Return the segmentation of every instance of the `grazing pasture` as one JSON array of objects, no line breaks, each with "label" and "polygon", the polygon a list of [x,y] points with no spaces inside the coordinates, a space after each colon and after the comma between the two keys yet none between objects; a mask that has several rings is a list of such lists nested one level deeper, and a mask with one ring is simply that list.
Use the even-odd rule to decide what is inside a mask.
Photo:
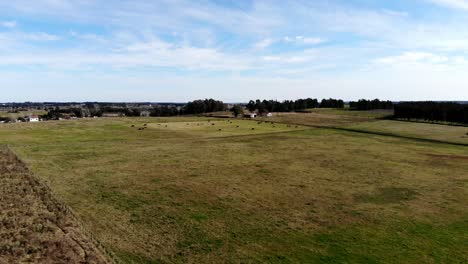
[{"label": "grazing pasture", "polygon": [[380,118],[388,117],[393,115],[393,110],[380,109],[364,111],[352,110],[346,108],[344,109],[319,108],[310,109],[311,113],[322,114],[334,115],[347,116],[351,116],[365,118],[373,119]]},{"label": "grazing pasture", "polygon": [[381,120],[373,122],[368,122],[350,125],[345,127],[371,132],[378,132],[411,137],[436,140],[457,143],[461,143],[468,144],[468,126],[454,126],[437,124],[421,123],[387,120]]},{"label": "grazing pasture", "polygon": [[276,113],[271,117],[259,117],[260,120],[270,121],[282,123],[295,124],[301,124],[311,126],[332,127],[345,125],[354,124],[362,122],[374,121],[376,117],[381,117],[381,115],[370,114],[369,111],[355,111],[332,109],[315,109],[310,113],[300,113],[292,112]]},{"label": "grazing pasture", "polygon": [[381,120],[392,112],[388,110],[356,111],[335,109],[314,109],[312,113],[277,113],[272,117],[269,118],[263,117],[259,119],[263,120],[267,120],[284,123],[316,127],[328,127],[340,129],[373,133],[381,133],[395,136],[396,137],[408,137],[418,139],[425,139],[458,144],[468,144],[468,126],[457,126],[442,124],[437,124],[391,120]]},{"label": "grazing pasture", "polygon": [[61,200],[72,208],[88,230],[125,263],[221,263],[258,262],[281,263],[339,262],[360,263],[467,263],[468,210],[466,206],[468,191],[468,151],[467,147],[414,141],[405,139],[321,128],[313,128],[290,124],[347,125],[369,121],[369,117],[329,114],[284,114],[264,120],[270,122],[201,118],[130,118],[11,124],[0,125],[0,144],[9,144],[52,189]]}]

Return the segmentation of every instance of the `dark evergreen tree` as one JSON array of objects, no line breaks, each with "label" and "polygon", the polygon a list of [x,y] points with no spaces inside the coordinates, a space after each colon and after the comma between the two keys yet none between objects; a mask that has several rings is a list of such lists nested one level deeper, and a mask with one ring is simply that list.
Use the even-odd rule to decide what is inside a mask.
[{"label": "dark evergreen tree", "polygon": [[468,104],[463,104],[451,102],[426,102],[405,102],[399,103],[394,106],[395,111],[393,116],[398,119],[434,121],[450,122],[457,123],[468,123]]},{"label": "dark evergreen tree", "polygon": [[355,110],[365,110],[384,109],[393,109],[393,102],[389,101],[380,101],[379,99],[369,100],[361,99],[361,100],[350,102],[350,109]]},{"label": "dark evergreen tree", "polygon": [[330,98],[331,99],[323,99],[320,104],[319,107],[322,108],[344,108],[344,102],[343,100],[339,100]]}]

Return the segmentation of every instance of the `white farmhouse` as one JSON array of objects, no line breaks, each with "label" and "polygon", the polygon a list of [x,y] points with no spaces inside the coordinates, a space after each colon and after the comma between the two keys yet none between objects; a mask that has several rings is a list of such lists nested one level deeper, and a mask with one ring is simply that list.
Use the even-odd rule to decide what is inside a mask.
[{"label": "white farmhouse", "polygon": [[36,115],[32,115],[30,116],[26,119],[30,122],[38,122],[40,121],[38,116]]}]

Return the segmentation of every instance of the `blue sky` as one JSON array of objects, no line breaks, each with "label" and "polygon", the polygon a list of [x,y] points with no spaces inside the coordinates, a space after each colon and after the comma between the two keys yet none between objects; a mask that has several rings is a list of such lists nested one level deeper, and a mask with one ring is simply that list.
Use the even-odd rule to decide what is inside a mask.
[{"label": "blue sky", "polygon": [[381,1],[376,0],[294,1],[237,1],[233,0],[213,1],[164,0],[158,1],[128,0],[0,0],[0,101],[182,101],[210,97],[232,102],[258,98],[283,100],[307,97],[336,97],[348,100],[363,98],[376,98],[396,100],[468,100],[468,0],[403,0]]}]

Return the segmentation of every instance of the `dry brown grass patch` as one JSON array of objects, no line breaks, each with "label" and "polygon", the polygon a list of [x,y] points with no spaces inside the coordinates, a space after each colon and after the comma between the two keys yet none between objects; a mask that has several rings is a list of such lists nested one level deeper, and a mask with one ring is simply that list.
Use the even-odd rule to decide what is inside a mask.
[{"label": "dry brown grass patch", "polygon": [[83,234],[79,224],[70,213],[53,198],[46,187],[37,182],[24,165],[12,154],[1,148],[0,156],[0,263],[22,263],[26,262],[39,263],[111,263],[110,259],[100,251],[93,241]]}]

